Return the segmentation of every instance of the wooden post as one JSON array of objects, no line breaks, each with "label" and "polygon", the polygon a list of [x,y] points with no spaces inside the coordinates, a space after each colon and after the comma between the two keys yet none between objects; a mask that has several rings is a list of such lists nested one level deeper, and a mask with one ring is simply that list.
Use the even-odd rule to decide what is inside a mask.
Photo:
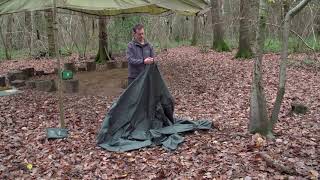
[{"label": "wooden post", "polygon": [[60,122],[60,126],[61,128],[65,128],[66,127],[64,119],[64,114],[63,101],[62,84],[61,73],[60,56],[58,49],[58,43],[57,39],[58,35],[57,28],[56,11],[57,10],[56,5],[56,0],[53,0],[53,25],[55,42],[55,52],[57,60],[58,76],[58,102],[59,106]]}]

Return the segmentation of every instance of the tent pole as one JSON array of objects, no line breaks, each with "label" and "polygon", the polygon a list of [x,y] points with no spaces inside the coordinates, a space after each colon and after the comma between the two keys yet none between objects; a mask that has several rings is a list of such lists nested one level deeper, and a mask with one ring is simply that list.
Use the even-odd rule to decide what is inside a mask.
[{"label": "tent pole", "polygon": [[61,128],[65,128],[66,127],[64,117],[63,98],[62,87],[61,68],[60,59],[60,55],[58,50],[59,46],[58,44],[59,44],[57,40],[58,40],[58,36],[57,19],[56,17],[57,13],[56,0],[53,0],[53,24],[55,43],[55,54],[57,59],[58,77],[58,102],[59,110],[60,126]]}]

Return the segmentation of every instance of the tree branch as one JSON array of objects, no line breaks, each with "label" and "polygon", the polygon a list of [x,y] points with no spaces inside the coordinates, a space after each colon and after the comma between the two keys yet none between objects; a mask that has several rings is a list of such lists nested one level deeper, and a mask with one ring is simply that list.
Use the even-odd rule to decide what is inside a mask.
[{"label": "tree branch", "polygon": [[[313,48],[305,42],[305,41],[298,33],[293,30],[290,30],[290,32],[291,32],[297,36],[308,48],[314,51],[316,50]],[[265,23],[268,25],[274,26],[280,28],[282,27],[279,25],[274,24],[270,23]]]},{"label": "tree branch", "polygon": [[303,0],[301,1],[300,2],[300,3],[289,11],[287,14],[287,16],[291,16],[291,18],[292,18],[306,6],[311,0]]}]

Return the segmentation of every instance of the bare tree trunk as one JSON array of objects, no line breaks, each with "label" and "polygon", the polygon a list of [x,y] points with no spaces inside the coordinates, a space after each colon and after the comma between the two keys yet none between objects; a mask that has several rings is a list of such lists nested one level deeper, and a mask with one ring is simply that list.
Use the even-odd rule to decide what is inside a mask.
[{"label": "bare tree trunk", "polygon": [[31,50],[32,44],[31,46],[32,42],[31,44],[32,39],[31,41],[32,37],[32,26],[31,13],[32,12],[29,11],[25,12],[25,41],[27,44],[28,49],[29,47],[29,55],[31,55],[32,49]]},{"label": "bare tree trunk", "polygon": [[54,22],[53,21],[54,19],[52,9],[47,9],[49,10],[46,10],[47,27],[48,46],[49,48],[49,56],[53,57],[56,56],[55,45],[55,41],[53,25]]},{"label": "bare tree trunk", "polygon": [[266,28],[267,6],[265,0],[260,0],[259,9],[259,25],[257,35],[257,55],[254,66],[253,78],[252,87],[250,107],[250,116],[249,129],[250,133],[259,133],[265,136],[272,136],[272,134],[269,123],[265,97],[262,79],[262,62],[264,45]]},{"label": "bare tree trunk", "polygon": [[106,17],[100,16],[99,19],[99,50],[96,58],[96,62],[103,63],[107,61],[108,60],[110,60],[109,55],[107,51],[108,51],[107,35],[107,31],[106,27],[107,23],[106,21]]},{"label": "bare tree trunk", "polygon": [[[316,28],[316,33],[319,37],[320,35],[320,7],[319,7],[315,9],[317,10],[315,21],[316,27],[315,30]],[[320,2],[317,3],[320,5]]]},{"label": "bare tree trunk", "polygon": [[37,39],[37,40],[41,40],[41,34],[40,36],[41,29],[40,31],[42,17],[40,11],[35,11],[34,13],[34,17],[35,31]]},{"label": "bare tree trunk", "polygon": [[238,58],[251,58],[253,55],[250,44],[250,32],[249,28],[250,10],[250,1],[242,0],[240,2],[240,21],[239,34],[240,32],[239,41],[239,46],[238,51],[235,57]]},{"label": "bare tree trunk", "polygon": [[222,51],[230,51],[230,50],[227,44],[225,43],[224,38],[223,22],[221,18],[221,11],[220,0],[211,0],[211,9],[212,19],[213,37],[214,37],[213,42],[212,48],[219,52]]},{"label": "bare tree trunk", "polygon": [[84,44],[84,48],[83,57],[87,56],[86,55],[87,45],[88,47],[89,35],[88,30],[87,28],[85,19],[84,14],[81,14],[81,20],[82,26],[84,29],[84,37],[85,41]]},{"label": "bare tree trunk", "polygon": [[302,0],[299,4],[288,12],[285,17],[283,26],[282,45],[281,61],[280,66],[279,85],[276,100],[273,109],[271,118],[272,126],[277,122],[280,109],[285,92],[286,76],[286,68],[288,52],[288,44],[290,25],[290,20],[306,6],[311,0]]},{"label": "bare tree trunk", "polygon": [[6,39],[6,47],[7,51],[6,55],[8,60],[12,58],[11,56],[11,52],[13,47],[12,36],[12,28],[13,22],[14,18],[13,20],[13,16],[11,13],[9,16],[8,14],[7,24]]},{"label": "bare tree trunk", "polygon": [[192,40],[191,44],[192,46],[196,46],[198,42],[199,32],[199,27],[198,22],[199,18],[198,16],[194,16],[194,20],[193,24],[194,26]]},{"label": "bare tree trunk", "polygon": [[259,1],[255,0],[249,0],[250,8],[250,19],[249,23],[250,29],[250,44],[254,54],[255,52],[256,54],[255,45],[256,41],[257,25],[258,18],[257,14],[259,14]]},{"label": "bare tree trunk", "polygon": [[7,60],[10,60],[11,58],[11,57],[8,51],[7,42],[6,44],[5,39],[2,32],[2,26],[0,26],[0,37],[2,42],[4,46],[5,54]]}]

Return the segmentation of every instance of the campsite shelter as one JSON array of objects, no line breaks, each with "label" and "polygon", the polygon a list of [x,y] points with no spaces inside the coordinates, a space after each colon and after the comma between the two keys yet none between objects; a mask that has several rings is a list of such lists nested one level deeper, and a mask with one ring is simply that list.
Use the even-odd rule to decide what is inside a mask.
[{"label": "campsite shelter", "polygon": [[[0,0],[0,15],[22,12],[29,11],[35,11],[42,10],[53,9],[54,25],[56,25],[55,15],[59,9],[64,9],[88,14],[92,15],[103,16],[111,16],[129,14],[140,14],[140,13],[156,15],[171,11],[177,13],[187,15],[195,15],[200,12],[208,8],[208,3],[204,0]],[[60,123],[61,127],[65,129],[62,100],[61,78],[59,78],[58,88],[59,92],[59,97]],[[57,52],[56,53],[58,61],[57,65],[60,73],[60,62],[59,53]],[[53,28],[55,29],[55,35],[57,32],[57,28]],[[58,47],[54,49],[58,52]]]}]

